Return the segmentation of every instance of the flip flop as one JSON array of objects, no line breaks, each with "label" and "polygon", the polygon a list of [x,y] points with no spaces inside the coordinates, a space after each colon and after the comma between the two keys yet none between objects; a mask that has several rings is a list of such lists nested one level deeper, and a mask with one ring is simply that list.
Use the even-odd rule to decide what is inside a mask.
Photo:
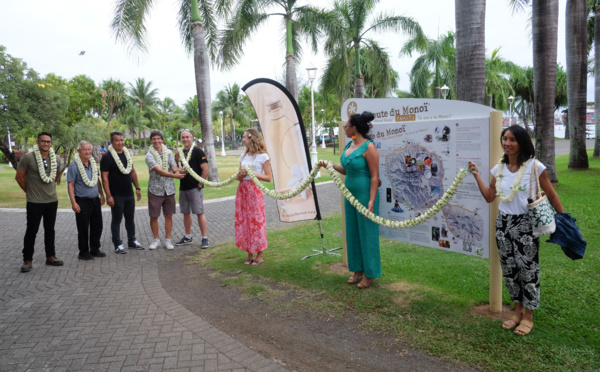
[{"label": "flip flop", "polygon": [[513,314],[510,318],[502,323],[502,327],[503,329],[510,330],[514,328],[518,325],[521,320],[518,316]]},{"label": "flip flop", "polygon": [[518,326],[514,332],[517,335],[524,336],[530,333],[533,327],[533,323],[531,321],[525,320],[521,320],[520,324]]},{"label": "flip flop", "polygon": [[255,261],[252,259],[248,259],[243,263],[246,265],[250,265]]}]

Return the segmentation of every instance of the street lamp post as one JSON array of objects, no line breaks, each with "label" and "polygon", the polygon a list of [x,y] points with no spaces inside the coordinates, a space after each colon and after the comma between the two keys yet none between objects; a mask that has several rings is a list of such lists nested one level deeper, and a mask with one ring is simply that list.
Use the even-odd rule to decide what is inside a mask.
[{"label": "street lamp post", "polygon": [[224,143],[224,133],[223,116],[223,112],[219,110],[219,114],[221,123],[222,134],[221,132],[221,141],[222,145],[221,156],[226,156],[226,153]]},{"label": "street lamp post", "polygon": [[512,124],[512,106],[514,101],[514,97],[511,95],[507,98],[509,105],[509,121],[508,126],[511,126]]},{"label": "street lamp post", "polygon": [[326,148],[324,136],[324,114],[325,110],[323,109],[321,109],[322,118],[321,135],[322,142],[321,146],[322,148]]},{"label": "street lamp post", "polygon": [[[310,82],[311,96],[311,100],[312,130],[312,141],[311,162],[312,168],[317,164],[318,160],[318,156],[316,148],[315,129],[314,101],[313,82],[316,76],[317,68],[312,64],[307,68],[306,68]],[[316,177],[320,177],[320,172],[319,172]]]},{"label": "street lamp post", "polygon": [[450,89],[449,88],[448,86],[444,84],[444,85],[441,89],[441,93],[443,97],[444,101],[446,99]]}]

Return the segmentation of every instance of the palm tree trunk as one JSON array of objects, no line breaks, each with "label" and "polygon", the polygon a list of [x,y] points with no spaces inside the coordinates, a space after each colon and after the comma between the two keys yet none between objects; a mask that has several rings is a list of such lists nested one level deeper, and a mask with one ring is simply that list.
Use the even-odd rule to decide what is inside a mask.
[{"label": "palm tree trunk", "polygon": [[586,0],[567,0],[566,15],[566,24],[567,88],[569,108],[568,112],[570,137],[569,169],[588,169],[589,165],[586,149],[586,102],[587,80],[587,9]]},{"label": "palm tree trunk", "polygon": [[214,145],[211,116],[210,74],[209,59],[206,46],[205,37],[205,31],[202,22],[196,21],[192,23],[192,34],[194,42],[194,59],[195,77],[198,102],[199,116],[201,124],[203,140],[203,146],[207,157],[209,172],[208,180],[216,182],[220,182],[216,160]]},{"label": "palm tree trunk", "polygon": [[286,57],[286,87],[292,95],[297,102],[298,99],[298,88],[296,72],[296,66],[295,59],[293,54],[287,54]]},{"label": "palm tree trunk", "polygon": [[[595,64],[595,71],[597,72],[594,77],[595,81],[595,122],[596,132],[593,155],[594,158],[600,158],[600,118],[599,113],[600,105],[600,58],[596,57],[594,62]],[[594,30],[594,52],[596,56],[600,56],[600,5],[596,5],[594,8],[595,15]]]},{"label": "palm tree trunk", "polygon": [[455,0],[456,47],[456,81],[457,99],[482,104],[484,104],[485,98],[485,18],[486,0]]},{"label": "palm tree trunk", "polygon": [[534,120],[536,131],[536,146],[537,158],[547,167],[549,179],[553,183],[558,182],[555,161],[555,153],[554,132],[553,128],[557,61],[558,10],[558,0],[549,0],[545,1],[534,1],[532,5],[532,21],[534,70]]},{"label": "palm tree trunk", "polygon": [[354,93],[354,98],[364,98],[364,77],[361,72],[360,65],[361,61],[360,60],[360,44],[357,42],[355,42],[354,48],[355,56],[354,61],[355,67],[354,65],[355,70]]}]

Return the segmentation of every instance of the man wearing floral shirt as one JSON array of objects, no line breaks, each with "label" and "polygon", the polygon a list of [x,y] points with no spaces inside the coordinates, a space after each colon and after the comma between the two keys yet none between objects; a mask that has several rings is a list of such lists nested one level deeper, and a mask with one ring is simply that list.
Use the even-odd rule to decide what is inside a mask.
[{"label": "man wearing floral shirt", "polygon": [[55,256],[55,225],[58,203],[58,199],[55,186],[60,182],[60,158],[54,154],[52,147],[52,135],[47,132],[42,132],[38,136],[34,151],[28,153],[22,157],[17,166],[16,181],[26,194],[26,230],[24,240],[22,272],[31,272],[36,236],[43,217],[45,252],[46,250],[46,265],[55,266],[62,266],[64,262]]},{"label": "man wearing floral shirt", "polygon": [[148,196],[148,207],[150,219],[150,224],[154,239],[154,241],[150,244],[149,249],[156,249],[161,243],[159,236],[158,219],[162,208],[165,221],[165,245],[166,249],[175,249],[171,240],[172,224],[173,226],[172,216],[176,211],[174,178],[181,179],[185,176],[179,172],[172,152],[163,145],[164,138],[163,133],[159,130],[153,130],[150,134],[152,146],[145,156],[145,161],[149,169]]}]

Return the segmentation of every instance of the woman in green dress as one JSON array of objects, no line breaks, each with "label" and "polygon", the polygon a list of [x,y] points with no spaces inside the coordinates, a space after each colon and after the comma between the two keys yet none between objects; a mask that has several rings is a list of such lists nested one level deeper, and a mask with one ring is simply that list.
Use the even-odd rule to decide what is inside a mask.
[{"label": "woman in green dress", "polygon": [[[341,156],[340,164],[332,164],[336,171],[345,175],[345,185],[358,201],[375,214],[379,214],[379,198],[378,194],[379,178],[379,156],[376,146],[369,138],[370,122],[374,119],[374,115],[368,111],[361,114],[353,114],[344,127],[346,137],[351,138]],[[381,266],[379,242],[379,229],[377,224],[367,219],[356,210],[346,199],[345,202],[346,242],[349,270],[354,273],[348,280],[349,285],[358,283],[358,288],[367,288],[371,286],[373,279],[381,276]],[[326,161],[320,161],[319,166],[326,167]]]}]

